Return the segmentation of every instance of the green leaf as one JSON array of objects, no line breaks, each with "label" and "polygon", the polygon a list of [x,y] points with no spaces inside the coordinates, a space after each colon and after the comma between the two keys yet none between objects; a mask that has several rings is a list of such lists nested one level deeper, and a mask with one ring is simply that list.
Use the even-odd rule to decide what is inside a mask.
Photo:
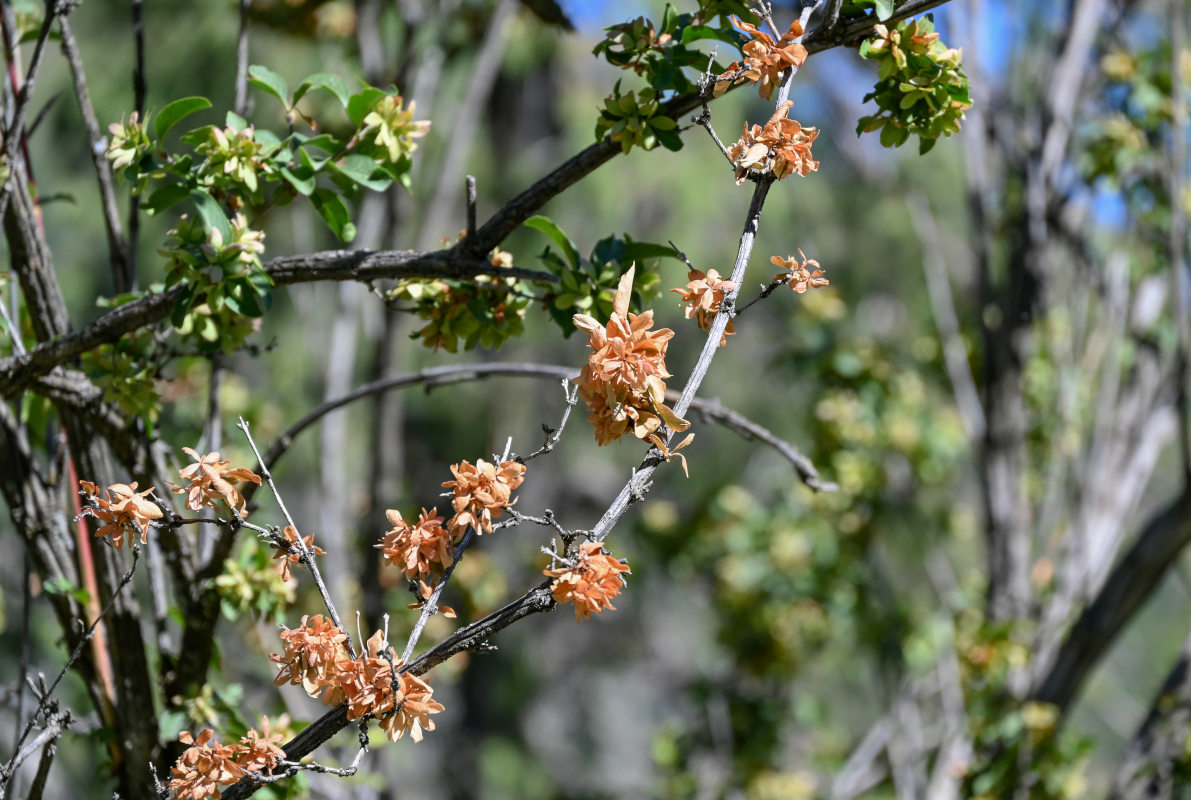
[{"label": "green leaf", "polygon": [[377,171],[377,165],[375,161],[367,156],[359,154],[352,154],[343,159],[341,163],[331,163],[330,168],[362,186],[377,191],[382,191],[390,185],[391,181],[388,177],[376,178],[372,177]]},{"label": "green leaf", "polygon": [[185,199],[190,196],[190,188],[180,184],[167,184],[154,191],[147,200],[142,202],[141,207],[147,213],[151,214],[159,212]]},{"label": "green leaf", "polygon": [[573,268],[578,269],[580,262],[580,255],[573,241],[550,219],[542,215],[536,215],[526,220],[523,224],[544,234],[554,242],[562,251]]},{"label": "green leaf", "polygon": [[351,94],[350,87],[344,79],[334,73],[322,72],[308,76],[294,92],[293,101],[295,105],[308,91],[316,89],[323,89],[334,95],[341,105],[346,108]]},{"label": "green leaf", "polygon": [[239,131],[244,130],[249,127],[248,120],[232,111],[228,111],[226,115],[226,127]]},{"label": "green leaf", "polygon": [[211,103],[207,98],[199,96],[180,98],[168,104],[157,114],[154,120],[154,130],[156,140],[164,138],[165,134],[186,117],[198,111],[211,107]]},{"label": "green leaf", "polygon": [[297,140],[302,148],[317,148],[329,154],[333,154],[339,151],[343,144],[336,138],[329,134],[324,133],[316,136],[307,138],[301,137]]},{"label": "green leaf", "polygon": [[176,328],[181,328],[195,300],[195,290],[193,285],[187,284],[183,289],[176,300],[171,315],[171,324]]},{"label": "green leaf", "polygon": [[239,277],[228,282],[225,300],[228,307],[237,314],[253,318],[263,316],[271,304],[271,297],[267,294],[261,294],[256,287],[247,278]]},{"label": "green leaf", "polygon": [[657,141],[668,150],[675,151],[681,150],[683,146],[683,141],[680,135],[674,130],[662,130],[658,131],[655,127]]},{"label": "green leaf", "polygon": [[354,238],[356,230],[354,225],[351,221],[350,211],[344,199],[337,193],[329,189],[323,188],[314,191],[311,196],[311,200],[316,210],[328,225],[331,230],[341,241],[349,242]]},{"label": "green leaf", "polygon": [[363,120],[379,100],[385,96],[385,92],[374,87],[369,87],[349,97],[346,108],[347,112],[353,123],[358,127],[363,124]]},{"label": "green leaf", "polygon": [[208,228],[217,228],[222,236],[222,241],[225,245],[231,241],[232,235],[230,224],[227,215],[218,202],[206,191],[202,189],[195,189],[190,192],[190,197],[203,221]]},{"label": "green leaf", "polygon": [[295,167],[281,167],[279,172],[286,181],[301,195],[308,196],[312,194],[316,187],[316,180],[313,170],[303,164]]},{"label": "green leaf", "polygon": [[251,65],[248,71],[250,76],[249,83],[277,97],[287,109],[291,106],[289,99],[287,83],[283,77],[261,65]]}]

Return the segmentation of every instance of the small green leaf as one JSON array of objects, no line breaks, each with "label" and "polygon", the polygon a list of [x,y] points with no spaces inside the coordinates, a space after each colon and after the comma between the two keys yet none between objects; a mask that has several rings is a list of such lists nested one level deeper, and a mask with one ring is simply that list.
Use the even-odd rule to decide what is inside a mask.
[{"label": "small green leaf", "polygon": [[308,166],[300,165],[293,167],[281,167],[279,172],[286,181],[301,195],[308,196],[312,194],[316,187],[316,180],[313,172]]},{"label": "small green leaf", "polygon": [[251,65],[248,70],[250,76],[249,83],[277,97],[287,109],[291,106],[289,99],[287,83],[283,77],[261,65]]},{"label": "small green leaf", "polygon": [[226,125],[227,127],[237,131],[242,131],[249,127],[248,120],[232,111],[228,111],[226,115]]},{"label": "small green leaf", "polygon": [[167,104],[156,116],[154,120],[154,131],[156,140],[161,140],[165,134],[186,117],[196,112],[210,107],[211,103],[207,98],[199,96],[192,96],[179,99]]},{"label": "small green leaf", "polygon": [[323,188],[315,190],[311,196],[311,200],[316,210],[328,225],[331,230],[341,241],[350,242],[355,236],[355,227],[351,220],[350,211],[344,199],[337,193],[329,189]]},{"label": "small green leaf", "polygon": [[142,201],[141,207],[146,213],[153,214],[161,211],[191,196],[189,188],[180,184],[167,184],[154,191],[147,200]]},{"label": "small green leaf", "polygon": [[578,269],[580,262],[580,255],[573,241],[550,219],[542,215],[536,215],[526,220],[523,224],[544,234],[554,242],[562,251],[573,268]]},{"label": "small green leaf", "polygon": [[376,178],[372,177],[377,171],[377,164],[372,158],[359,154],[352,154],[343,159],[341,163],[330,163],[332,169],[364,187],[377,191],[382,191],[390,185],[391,181],[388,177]]},{"label": "small green leaf", "polygon": [[227,215],[218,202],[207,191],[200,189],[190,191],[190,197],[203,221],[208,228],[216,228],[221,233],[222,241],[225,245],[231,241],[232,236],[230,224]]},{"label": "small green leaf", "polygon": [[193,285],[187,284],[182,290],[175,302],[171,315],[171,324],[176,328],[181,328],[195,300],[195,290]]},{"label": "small green leaf", "polygon": [[350,87],[344,79],[334,73],[322,72],[308,76],[294,92],[293,103],[296,104],[308,92],[315,89],[323,89],[333,94],[340,103],[346,108],[351,94]]},{"label": "small green leaf", "polygon": [[363,124],[363,120],[379,100],[385,96],[385,92],[375,87],[369,87],[349,97],[346,107],[347,112],[353,123],[358,127]]}]

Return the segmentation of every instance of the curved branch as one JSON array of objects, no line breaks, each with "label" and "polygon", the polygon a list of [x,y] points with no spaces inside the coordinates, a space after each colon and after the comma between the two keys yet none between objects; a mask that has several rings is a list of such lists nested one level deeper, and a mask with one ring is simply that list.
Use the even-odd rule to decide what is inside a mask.
[{"label": "curved branch", "polygon": [[[482,363],[467,365],[451,365],[428,368],[364,384],[346,394],[328,401],[313,409],[283,432],[264,454],[264,466],[270,470],[289,449],[298,435],[330,413],[363,398],[418,385],[429,388],[496,377],[525,377],[569,380],[578,376],[579,370],[567,366],[525,363]],[[822,480],[813,463],[796,447],[755,422],[717,402],[695,398],[689,406],[706,419],[719,424],[746,439],[755,439],[775,449],[792,464],[803,483],[815,491],[836,491],[836,484]],[[249,484],[242,492],[249,501],[258,487]],[[669,389],[666,401],[674,403],[680,394]]]},{"label": "curved branch", "polygon": [[1157,587],[1163,574],[1175,561],[1178,554],[1191,539],[1191,489],[1186,489],[1169,506],[1150,518],[1133,546],[1119,562],[1096,597],[1083,612],[1063,643],[1054,662],[1038,679],[1034,698],[1066,710],[1073,701],[1092,669]]}]

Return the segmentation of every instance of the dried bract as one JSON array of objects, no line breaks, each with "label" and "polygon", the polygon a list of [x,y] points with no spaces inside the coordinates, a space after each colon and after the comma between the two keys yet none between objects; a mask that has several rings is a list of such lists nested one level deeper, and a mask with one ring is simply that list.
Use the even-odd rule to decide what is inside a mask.
[{"label": "dried bract", "polygon": [[492,532],[492,519],[502,517],[502,509],[510,507],[516,502],[511,499],[511,491],[519,487],[524,480],[525,466],[515,461],[506,461],[496,466],[479,458],[474,466],[465,460],[450,467],[456,480],[444,482],[442,486],[453,490],[452,504],[455,514],[448,522],[448,528],[453,535],[462,535],[470,526],[478,534]]},{"label": "dried bract", "polygon": [[592,612],[601,613],[605,609],[616,610],[611,601],[620,591],[624,583],[621,574],[629,571],[629,566],[605,553],[601,543],[588,541],[582,544],[573,566],[552,570],[544,570],[544,574],[555,579],[551,587],[552,595],[558,603],[574,603],[577,621],[587,618]]},{"label": "dried bract", "polygon": [[240,516],[246,511],[246,502],[235,483],[248,481],[260,485],[261,478],[246,468],[232,468],[229,461],[220,460],[220,454],[217,450],[203,457],[190,448],[184,446],[183,450],[197,462],[180,470],[179,475],[190,483],[182,487],[170,483],[176,494],[187,494],[186,506],[194,512],[206,507],[214,508],[221,501]]},{"label": "dried bract", "polygon": [[436,568],[444,569],[453,563],[451,544],[452,534],[442,525],[444,518],[438,515],[436,507],[428,511],[423,508],[417,524],[411,525],[403,520],[400,512],[391,509],[386,511],[387,518],[394,527],[385,534],[383,540],[374,547],[383,551],[386,565],[392,565],[400,568],[408,579],[414,580],[426,577]]},{"label": "dried bract", "polygon": [[146,543],[150,520],[162,519],[163,511],[146,497],[153,492],[153,488],[137,493],[137,482],[128,485],[117,482],[103,490],[90,481],[79,481],[80,488],[95,502],[91,512],[103,524],[94,535],[110,537],[117,550],[123,547],[125,534],[140,535],[141,543]]},{"label": "dried bract", "polygon": [[748,176],[771,175],[779,181],[795,173],[805,177],[810,172],[818,170],[819,162],[812,159],[811,146],[820,132],[815,128],[802,126],[798,121],[786,117],[792,102],[788,100],[779,106],[769,121],[763,126],[746,126],[742,135],[728,150],[729,157],[735,166],[736,184],[741,185]]},{"label": "dried bract", "polygon": [[663,422],[675,431],[685,430],[689,425],[664,404],[666,386],[664,380],[671,376],[665,365],[666,346],[675,333],[667,328],[653,331],[653,310],[638,314],[627,313],[635,268],[630,268],[622,278],[614,298],[612,316],[605,326],[588,315],[577,314],[572,318],[577,328],[587,333],[592,353],[576,382],[580,396],[588,407],[598,444],[603,445],[619,438],[631,428],[637,438],[644,439],[659,430]]},{"label": "dried bract", "polygon": [[[272,545],[275,551],[273,559],[283,559],[282,570],[282,579],[288,582],[290,575],[290,565],[296,563],[301,565],[301,557],[302,549],[298,543],[298,535],[296,529],[292,526],[286,526],[281,533],[284,543]],[[318,547],[313,545],[313,533],[302,538],[305,549],[313,555],[325,555],[325,551]]]},{"label": "dried bract", "polygon": [[[688,272],[688,282],[685,287],[672,289],[671,292],[680,294],[687,320],[694,317],[699,330],[710,331],[712,322],[721,309],[726,293],[737,288],[734,282],[721,279],[716,269],[710,269],[707,273],[693,269]],[[726,343],[726,336],[735,333],[733,323],[729,320],[725,333],[721,336],[720,347]]]},{"label": "dried bract", "polygon": [[284,651],[282,655],[271,654],[269,659],[279,665],[279,672],[274,681],[275,685],[291,684],[302,685],[309,695],[316,696],[321,692],[323,702],[328,705],[335,705],[341,702],[341,695],[335,686],[334,677],[340,670],[339,662],[349,660],[345,643],[348,635],[320,614],[312,617],[304,616],[299,627],[281,632],[280,636],[284,644]]},{"label": "dried bract", "polygon": [[732,23],[752,37],[742,48],[745,55],[743,63],[733,62],[726,71],[719,76],[714,85],[713,95],[717,97],[726,92],[729,86],[747,81],[757,83],[761,98],[770,99],[774,88],[781,85],[783,72],[802,66],[809,52],[798,40],[804,33],[800,20],[794,20],[786,33],[776,43],[771,35],[760,30],[755,26],[733,16]]},{"label": "dried bract", "polygon": [[775,256],[771,258],[771,263],[787,270],[787,273],[774,275],[773,282],[785,282],[794,292],[803,293],[809,289],[818,288],[829,284],[818,261],[806,258],[804,252],[799,248],[800,263],[793,255],[783,258]]}]

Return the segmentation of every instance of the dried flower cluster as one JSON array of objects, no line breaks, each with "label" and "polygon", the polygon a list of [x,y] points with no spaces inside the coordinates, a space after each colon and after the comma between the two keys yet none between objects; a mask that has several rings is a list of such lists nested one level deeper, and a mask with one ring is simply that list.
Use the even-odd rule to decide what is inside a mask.
[{"label": "dried flower cluster", "polygon": [[663,422],[675,431],[685,430],[690,424],[664,405],[666,386],[664,380],[672,375],[666,369],[664,360],[668,342],[675,333],[669,328],[652,331],[653,313],[651,309],[641,314],[628,314],[628,308],[635,270],[632,266],[622,278],[614,297],[612,316],[605,326],[588,315],[576,314],[573,318],[575,327],[588,333],[591,355],[577,380],[579,395],[588,407],[598,444],[603,445],[618,439],[630,429],[637,438],[646,439],[661,428]]},{"label": "dried flower cluster", "polygon": [[81,480],[79,484],[82,491],[88,495],[94,504],[89,513],[104,524],[96,531],[95,536],[108,536],[118,550],[123,547],[125,534],[140,535],[142,544],[146,542],[150,522],[163,516],[162,510],[146,497],[154,491],[153,487],[142,492],[136,492],[137,482],[130,485],[116,483],[102,490],[92,482]]},{"label": "dried flower cluster", "polygon": [[274,683],[302,685],[310,696],[320,696],[325,705],[347,704],[349,719],[353,720],[370,714],[378,717],[390,740],[397,741],[408,731],[414,741],[422,741],[423,730],[432,731],[435,727],[430,715],[440,713],[444,707],[432,698],[432,689],[423,679],[397,671],[403,664],[391,648],[385,649],[384,634],[379,630],[367,641],[367,652],[356,659],[350,659],[345,646],[346,634],[321,616],[303,617],[301,627],[281,632],[285,653],[269,657],[281,666]]},{"label": "dried flower cluster", "polygon": [[774,89],[781,84],[783,71],[802,66],[809,52],[797,41],[804,33],[800,20],[793,21],[789,29],[776,43],[772,37],[755,26],[733,16],[732,23],[753,38],[742,47],[745,57],[742,63],[734,61],[725,72],[718,77],[713,87],[713,96],[720,97],[731,85],[746,82],[758,83],[760,96],[764,99],[769,99]]},{"label": "dried flower cluster", "polygon": [[544,574],[555,579],[551,587],[552,595],[558,603],[574,603],[577,621],[587,618],[592,612],[601,614],[603,609],[616,610],[610,600],[617,595],[624,584],[621,574],[629,571],[629,566],[605,553],[601,543],[590,541],[582,544],[573,566],[553,570],[545,569]]},{"label": "dried flower cluster", "polygon": [[728,149],[728,156],[735,166],[736,182],[740,186],[748,176],[771,175],[779,181],[794,173],[804,177],[810,172],[818,170],[819,162],[812,159],[811,146],[820,132],[814,127],[803,127],[798,121],[787,118],[787,112],[792,105],[792,101],[786,101],[779,106],[769,121],[763,126],[756,125],[746,126],[739,140]]},{"label": "dried flower cluster", "polygon": [[282,542],[272,544],[275,551],[273,559],[283,559],[281,575],[283,581],[288,581],[290,576],[290,564],[301,564],[302,549],[308,550],[312,555],[325,555],[325,551],[313,544],[313,533],[302,538],[302,543],[300,547],[298,534],[294,526],[287,526],[281,532]]},{"label": "dried flower cluster", "polygon": [[386,565],[392,565],[400,568],[408,580],[417,580],[429,576],[434,566],[445,569],[453,563],[452,544],[452,534],[442,525],[444,518],[438,515],[436,507],[428,511],[423,508],[418,521],[414,526],[403,520],[401,513],[391,509],[386,511],[387,518],[394,527],[385,534],[383,540],[374,546],[383,551]]},{"label": "dried flower cluster", "polygon": [[286,757],[279,744],[285,739],[282,734],[271,734],[267,716],[263,721],[261,734],[252,729],[236,744],[222,744],[215,740],[213,730],[204,728],[195,739],[188,730],[181,733],[178,739],[189,746],[171,769],[172,776],[168,786],[175,800],[197,800],[219,797],[221,786],[230,786],[249,773],[272,774],[272,770]]},{"label": "dried flower cluster", "polygon": [[479,458],[474,466],[466,460],[450,467],[456,480],[444,482],[442,486],[453,491],[452,507],[455,513],[446,525],[453,536],[462,536],[470,526],[478,534],[492,532],[492,519],[502,516],[502,509],[510,507],[516,502],[511,499],[511,492],[520,486],[524,480],[525,466],[515,461],[505,461],[496,466]]},{"label": "dried flower cluster", "polygon": [[[699,330],[709,331],[713,320],[722,307],[726,293],[737,288],[734,282],[721,279],[717,270],[711,268],[707,273],[693,269],[688,272],[688,282],[685,287],[670,290],[681,295],[681,303],[685,305],[685,315],[687,319],[694,317]],[[726,343],[726,336],[735,333],[733,322],[729,321],[725,333],[721,336],[720,347]]]},{"label": "dried flower cluster", "polygon": [[828,278],[821,276],[825,274],[817,260],[807,259],[801,249],[798,250],[801,262],[792,255],[785,258],[775,256],[770,258],[772,263],[789,271],[784,274],[774,275],[774,282],[785,282],[794,292],[803,293],[809,288],[818,288],[829,284]]},{"label": "dried flower cluster", "polygon": [[232,468],[229,461],[221,460],[218,450],[201,457],[192,448],[184,447],[183,451],[197,461],[179,471],[180,476],[189,482],[185,487],[170,484],[176,494],[187,494],[186,507],[196,512],[205,507],[215,508],[221,500],[237,514],[243,515],[246,509],[246,501],[234,483],[250,481],[260,486],[261,478],[245,468]]}]

